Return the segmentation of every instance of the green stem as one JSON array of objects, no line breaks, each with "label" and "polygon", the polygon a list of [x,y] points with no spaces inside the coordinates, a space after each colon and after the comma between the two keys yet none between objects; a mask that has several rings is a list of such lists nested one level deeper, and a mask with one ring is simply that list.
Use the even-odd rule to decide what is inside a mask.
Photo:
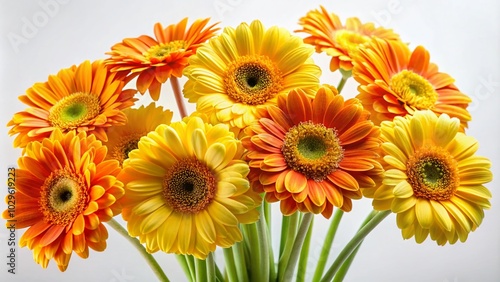
[{"label": "green stem", "polygon": [[338,85],[337,88],[339,94],[340,94],[348,78],[346,78],[342,76],[341,80],[340,80]]},{"label": "green stem", "polygon": [[289,216],[283,216],[283,221],[281,234],[280,251],[280,256],[278,264],[278,281],[282,281],[285,270],[288,263],[294,242],[294,238],[296,237],[300,213],[298,211],[293,214]]},{"label": "green stem", "polygon": [[267,228],[270,232],[271,230],[271,208],[270,204],[266,201],[263,200],[262,203],[263,208],[264,212],[265,219],[267,224]]},{"label": "green stem", "polygon": [[282,218],[282,222],[280,236],[279,256],[280,260],[283,255],[286,243],[287,234],[288,234],[290,227],[290,223],[291,219],[290,216],[284,216],[283,214]]},{"label": "green stem", "polygon": [[292,279],[297,262],[308,230],[314,216],[314,214],[310,213],[303,214],[304,215],[297,233],[289,259],[283,276],[283,281],[292,281]]},{"label": "green stem", "polygon": [[234,260],[238,279],[236,280],[239,282],[248,282],[248,278],[246,260],[244,250],[244,246],[242,242],[238,242],[231,247],[232,250],[234,255]]},{"label": "green stem", "polygon": [[[336,274],[333,281],[336,282],[342,282],[345,277],[355,257],[361,246],[362,242],[362,240],[359,245],[358,245],[347,259],[342,265]],[[378,211],[372,210],[372,211],[366,218],[361,225],[360,229],[366,225],[377,213],[378,215]]]},{"label": "green stem", "polygon": [[138,239],[129,235],[127,230],[120,224],[112,218],[107,224],[128,240],[140,253],[146,261],[153,271],[159,280],[160,281],[171,281],[167,277],[158,263],[152,255],[146,251],[145,247],[142,245]]},{"label": "green stem", "polygon": [[364,226],[358,231],[339,254],[327,272],[321,280],[323,282],[331,281],[338,270],[344,262],[351,254],[354,250],[373,229],[388,216],[391,212],[390,210],[386,211],[379,212]]},{"label": "green stem", "polygon": [[184,255],[185,258],[190,272],[191,280],[191,281],[195,281],[196,276],[195,269],[196,271],[195,261],[194,257],[191,255]]},{"label": "green stem", "polygon": [[172,75],[169,79],[171,84],[174,95],[181,119],[187,116],[187,112],[184,101],[184,98],[181,91],[179,82],[177,77],[173,76]]},{"label": "green stem", "polygon": [[177,260],[184,272],[187,278],[191,281],[193,281],[193,278],[192,273],[189,266],[186,258],[185,255],[175,255]]},{"label": "green stem", "polygon": [[344,213],[341,209],[336,209],[332,220],[329,227],[321,252],[312,281],[319,281],[323,274],[333,242],[341,220]]},{"label": "green stem", "polygon": [[274,260],[274,253],[272,245],[273,240],[272,239],[272,224],[271,219],[272,221],[271,210],[271,205],[266,201],[264,199],[262,203],[265,216],[267,226],[266,230],[268,241],[267,239],[268,245],[268,249],[269,259],[268,257],[269,265],[269,281],[275,281],[277,276],[276,264]]},{"label": "green stem", "polygon": [[216,278],[216,280],[221,282],[225,282],[227,280],[224,277],[224,276],[219,268],[217,264],[215,264]]},{"label": "green stem", "polygon": [[[215,282],[216,280],[216,269],[213,252],[210,252],[206,259],[206,268],[207,280],[205,281]],[[197,281],[201,281],[203,280],[199,280]]]},{"label": "green stem", "polygon": [[227,274],[229,281],[227,282],[234,282],[238,281],[238,279],[235,262],[235,257],[232,248],[234,247],[233,246],[229,248],[223,248],[223,252],[225,260],[225,270]]},{"label": "green stem", "polygon": [[259,261],[260,259],[260,267],[261,271],[260,271],[258,280],[263,281],[269,281],[270,273],[270,243],[268,233],[266,232],[267,228],[266,219],[263,215],[265,210],[261,204],[260,210],[261,216],[259,220],[256,224],[257,238],[257,244],[260,250],[259,255],[260,253]]},{"label": "green stem", "polygon": [[[263,259],[263,255],[262,253],[263,249],[260,240],[259,232],[257,229],[259,222],[254,223],[242,225],[245,230],[245,234],[248,240],[248,243],[251,267],[250,270],[250,281],[257,281],[257,278],[264,276],[268,276],[268,269],[264,269]],[[266,260],[267,262],[268,257],[267,255]],[[268,280],[262,280],[267,281]]]},{"label": "green stem", "polygon": [[301,250],[300,255],[297,274],[296,282],[304,282],[305,280],[306,273],[307,269],[307,264],[312,234],[314,222],[314,217],[310,225],[306,235],[304,243]]},{"label": "green stem", "polygon": [[205,260],[197,259],[196,257],[195,261],[196,275],[196,281],[210,281],[208,280],[207,267],[207,261]]},{"label": "green stem", "polygon": [[353,251],[351,254],[345,261],[339,269],[335,275],[333,280],[331,281],[334,282],[339,282],[343,281],[347,273],[349,268],[353,261],[361,245],[361,242]]}]

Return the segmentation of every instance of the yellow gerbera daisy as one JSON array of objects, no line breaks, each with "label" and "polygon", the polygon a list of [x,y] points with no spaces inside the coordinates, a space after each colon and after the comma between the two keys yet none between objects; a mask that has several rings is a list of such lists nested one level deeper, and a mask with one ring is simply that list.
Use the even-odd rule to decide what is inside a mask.
[{"label": "yellow gerbera daisy", "polygon": [[20,96],[19,100],[31,107],[23,111],[16,113],[12,119],[7,125],[12,127],[9,132],[10,135],[18,134],[14,141],[14,147],[24,147],[31,141],[39,141],[48,136],[57,128],[64,132],[75,130],[79,132],[86,131],[90,134],[95,134],[99,140],[107,141],[106,129],[111,126],[125,124],[126,118],[121,110],[128,108],[133,105],[136,99],[133,98],[136,90],[122,90],[125,82],[115,74],[109,72],[103,62],[99,60],[92,63],[86,61],[78,66],[73,65],[72,67],[59,71],[57,75],[49,76],[48,81],[43,83],[37,83],[27,90],[25,95]]},{"label": "yellow gerbera daisy", "polygon": [[350,99],[346,101],[329,87],[321,87],[313,100],[300,90],[292,90],[287,96],[279,95],[277,106],[269,107],[269,117],[263,117],[245,129],[247,136],[242,141],[248,152],[247,156],[251,170],[249,177],[253,188],[258,192],[265,192],[266,200],[270,202],[280,201],[282,214],[289,215],[299,210],[303,212],[321,213],[327,218],[331,217],[334,205],[347,212],[352,209],[352,199],[360,199],[362,195],[360,188],[374,187],[383,172],[379,161],[379,130],[368,118],[368,114],[357,99]]},{"label": "yellow gerbera daisy", "polygon": [[261,203],[261,197],[252,190],[246,177],[249,171],[248,164],[242,160],[243,148],[240,141],[236,140],[225,124],[212,125],[205,123],[198,117],[191,117],[168,125],[161,125],[139,141],[137,150],[131,151],[120,176],[126,185],[123,200],[123,218],[128,222],[127,226],[130,236],[138,236],[149,252],[161,250],[168,253],[187,254],[203,259],[218,246],[228,247],[241,240],[242,236],[238,224],[252,223],[258,220],[259,214],[256,209]]},{"label": "yellow gerbera daisy", "polygon": [[102,222],[108,221],[115,215],[120,213],[120,207],[116,201],[124,194],[123,184],[115,178],[121,170],[116,160],[105,160],[107,150],[94,135],[87,136],[85,132],[75,133],[74,131],[64,134],[57,128],[50,136],[41,142],[35,141],[30,143],[25,149],[24,154],[18,161],[19,167],[16,171],[16,200],[15,217],[11,219],[9,210],[3,212],[2,217],[8,219],[16,221],[16,228],[28,228],[20,238],[19,245],[33,250],[34,260],[44,268],[48,266],[49,260],[54,259],[61,271],[65,271],[73,252],[83,258],[87,258],[89,254],[89,247],[97,251],[103,251],[106,247],[107,231]]},{"label": "yellow gerbera daisy", "polygon": [[467,127],[467,122],[471,120],[470,114],[466,109],[471,100],[468,96],[460,92],[453,83],[454,79],[447,74],[439,72],[436,65],[430,62],[429,52],[423,47],[419,45],[412,53],[406,44],[396,41],[375,40],[361,48],[354,60],[353,76],[359,84],[358,89],[359,93],[356,97],[361,100],[365,108],[371,112],[371,118],[376,125],[385,120],[391,121],[395,116],[403,116],[407,114],[413,114],[414,111],[430,109],[437,114],[445,113],[452,117],[456,117],[460,120],[462,130]]},{"label": "yellow gerbera daisy", "polygon": [[380,28],[375,28],[373,23],[362,24],[359,19],[355,17],[347,19],[344,27],[341,22],[338,16],[333,13],[329,13],[323,6],[319,6],[321,10],[313,10],[308,12],[306,16],[302,17],[298,22],[304,29],[296,31],[309,33],[311,35],[304,39],[304,42],[315,46],[317,52],[323,52],[332,57],[330,63],[330,70],[335,71],[339,68],[346,71],[350,71],[353,67],[352,62],[352,57],[357,51],[359,46],[371,41],[374,38],[379,38],[387,40],[400,40],[398,35],[389,29]]},{"label": "yellow gerbera daisy", "polygon": [[123,126],[110,127],[107,134],[109,141],[103,144],[108,147],[109,152],[107,155],[107,159],[117,159],[122,166],[124,160],[128,158],[129,152],[137,148],[137,145],[141,137],[146,136],[149,132],[154,131],[157,126],[161,124],[170,124],[173,114],[170,110],[163,110],[163,106],[156,107],[154,102],[146,107],[142,106],[137,109],[130,108],[123,111],[127,117],[127,124]]},{"label": "yellow gerbera daisy", "polygon": [[110,68],[112,72],[120,72],[128,75],[127,82],[138,76],[136,87],[142,95],[148,89],[153,100],[158,101],[162,85],[172,76],[181,78],[183,69],[187,66],[189,56],[193,55],[198,47],[204,42],[215,35],[219,28],[215,28],[216,24],[207,26],[209,19],[198,19],[186,30],[188,18],[184,18],[179,23],[170,25],[165,28],[159,23],[155,24],[154,29],[155,39],[146,35],[139,36],[138,38],[128,38],[119,43],[115,44],[107,54],[112,56],[105,61]]},{"label": "yellow gerbera daisy", "polygon": [[228,27],[224,29],[223,33],[198,49],[197,53],[189,58],[189,64],[184,73],[189,79],[184,87],[184,94],[191,102],[197,102],[197,110],[208,114],[210,119],[216,119],[233,127],[243,128],[262,115],[261,111],[268,106],[276,103],[276,95],[286,93],[295,88],[302,88],[307,94],[312,96],[319,85],[320,68],[313,63],[311,56],[314,50],[299,38],[290,34],[287,30],[276,27],[272,27],[266,30],[260,21],[256,20],[249,25],[245,23],[240,24],[236,29]]},{"label": "yellow gerbera daisy", "polygon": [[431,239],[443,246],[447,242],[452,244],[459,240],[464,242],[470,232],[475,230],[481,223],[484,216],[483,210],[490,208],[490,191],[482,185],[492,180],[491,163],[487,158],[475,155],[478,145],[475,139],[459,131],[460,121],[445,114],[438,116],[430,110],[415,112],[413,116],[396,117],[393,122],[383,122],[381,126],[382,136],[384,142],[382,146],[386,171],[382,185],[373,191],[366,191],[373,198],[373,207],[378,210],[390,210],[397,214],[397,223],[405,239],[413,237],[420,244],[430,235]]}]

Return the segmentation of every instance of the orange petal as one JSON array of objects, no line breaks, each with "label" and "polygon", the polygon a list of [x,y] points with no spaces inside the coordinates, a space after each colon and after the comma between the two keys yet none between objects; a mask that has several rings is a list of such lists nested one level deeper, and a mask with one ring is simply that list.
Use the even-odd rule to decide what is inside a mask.
[{"label": "orange petal", "polygon": [[73,223],[72,230],[73,228],[73,235],[78,235],[82,234],[85,228],[85,223],[84,216],[81,214],[77,216],[77,217]]},{"label": "orange petal", "polygon": [[328,175],[327,178],[334,183],[334,184],[343,189],[355,191],[359,189],[359,185],[357,181],[348,173],[341,170],[338,170]]},{"label": "orange petal", "polygon": [[22,236],[24,240],[30,240],[34,238],[49,228],[51,225],[43,221],[41,221],[37,223],[29,228]]},{"label": "orange petal", "polygon": [[307,180],[307,185],[309,193],[309,198],[312,202],[313,204],[317,206],[321,206],[325,203],[326,197],[324,190],[322,185],[315,181],[311,179]]},{"label": "orange petal", "polygon": [[293,213],[297,211],[297,204],[293,199],[291,196],[290,198],[281,201],[280,204],[280,209],[283,214],[283,215],[288,216],[292,215]]},{"label": "orange petal", "polygon": [[307,179],[306,176],[300,173],[293,170],[289,170],[285,177],[284,183],[287,190],[291,193],[299,193],[306,188],[307,183]]},{"label": "orange petal", "polygon": [[312,112],[311,103],[309,99],[302,90],[298,89],[297,90],[293,90],[288,94],[287,99],[287,107],[288,113],[291,119],[294,124],[298,124],[305,121],[311,120],[312,116]]},{"label": "orange petal", "polygon": [[153,69],[149,69],[140,73],[139,78],[138,76],[136,86],[138,91],[142,94],[144,94],[148,88],[149,88],[155,77],[155,73]]},{"label": "orange petal", "polygon": [[45,233],[39,242],[40,246],[47,246],[52,243],[60,236],[63,231],[65,227],[60,225],[52,225]]}]

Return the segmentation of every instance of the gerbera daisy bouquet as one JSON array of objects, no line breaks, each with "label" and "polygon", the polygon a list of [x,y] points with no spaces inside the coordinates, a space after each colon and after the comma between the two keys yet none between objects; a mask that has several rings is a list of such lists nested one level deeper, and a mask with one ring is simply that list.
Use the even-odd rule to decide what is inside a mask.
[{"label": "gerbera daisy bouquet", "polygon": [[[125,275],[133,280],[192,281],[343,281],[357,256],[364,256],[362,243],[373,233],[397,235],[393,241],[406,240],[433,255],[433,250],[451,248],[484,231],[480,227],[491,204],[492,163],[470,130],[474,127],[471,96],[459,88],[450,74],[440,70],[429,49],[415,44],[390,26],[366,22],[352,15],[346,19],[332,7],[308,5],[291,28],[256,19],[230,24],[207,17],[158,21],[148,30],[118,38],[109,33],[115,40],[99,59],[74,62],[29,87],[19,98],[24,108],[8,118],[8,133],[19,153],[16,165],[9,168],[7,205],[2,214],[11,233],[24,230],[13,245],[30,250],[36,263],[45,268],[56,265],[60,272],[71,273],[74,253],[85,260],[80,264],[92,270],[92,258],[101,252],[105,267],[119,234],[126,240],[119,258],[142,257],[141,273]],[[371,272],[386,266],[372,253]],[[216,2],[219,16],[233,6]],[[366,212],[364,220],[348,216],[358,210]],[[369,280],[375,276],[366,272],[352,279]],[[7,255],[10,275],[17,271]],[[493,279],[494,273],[486,273],[481,280]],[[102,280],[127,281],[122,276]],[[431,259],[419,266],[434,267]],[[408,280],[400,276],[393,276],[390,281]],[[164,260],[165,254],[178,262]],[[121,264],[114,258],[114,268]]]}]

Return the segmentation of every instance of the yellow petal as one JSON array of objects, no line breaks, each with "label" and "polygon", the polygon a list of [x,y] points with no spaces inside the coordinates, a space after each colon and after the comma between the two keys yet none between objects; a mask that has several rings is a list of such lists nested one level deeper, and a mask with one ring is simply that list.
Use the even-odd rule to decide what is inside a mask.
[{"label": "yellow petal", "polygon": [[434,136],[433,137],[434,142],[437,146],[444,147],[455,137],[460,127],[460,121],[456,118],[451,119],[445,114],[441,114],[438,118],[435,129],[433,132]]},{"label": "yellow petal", "polygon": [[404,212],[398,213],[396,217],[397,225],[401,230],[408,228],[413,225],[416,219],[415,211],[414,209],[410,209]]},{"label": "yellow petal", "polygon": [[193,217],[189,214],[183,214],[182,216],[181,223],[179,227],[179,231],[178,242],[179,252],[182,254],[187,254],[194,253],[194,240],[195,236],[193,236],[193,231],[195,232],[199,231],[193,228]]},{"label": "yellow petal", "polygon": [[169,210],[162,206],[146,216],[143,220],[140,225],[140,232],[144,234],[146,234],[155,230],[161,225],[163,224],[169,215],[170,214]]},{"label": "yellow petal", "polygon": [[415,206],[417,202],[417,200],[415,197],[412,197],[408,198],[395,198],[392,203],[391,207],[391,211],[395,213],[398,213],[403,212]]},{"label": "yellow petal", "polygon": [[221,223],[219,224],[228,225],[237,225],[238,221],[236,217],[223,205],[217,201],[213,201],[208,207],[208,211],[214,221]]},{"label": "yellow petal", "polygon": [[193,145],[193,149],[195,156],[199,159],[203,159],[206,153],[207,147],[207,140],[204,133],[200,128],[194,130],[192,135],[191,137],[191,141]]},{"label": "yellow petal", "polygon": [[194,217],[195,219],[195,223],[197,228],[197,232],[206,242],[210,244],[215,242],[216,235],[216,231],[211,217],[206,210],[202,210]]},{"label": "yellow petal", "polygon": [[403,180],[394,187],[393,192],[395,197],[402,198],[407,198],[413,195],[413,190],[410,184],[405,180]]},{"label": "yellow petal", "polygon": [[219,165],[224,161],[226,150],[224,145],[220,143],[215,143],[208,147],[207,151],[204,157],[204,161],[210,169],[216,170]]},{"label": "yellow petal", "polygon": [[438,201],[430,200],[430,203],[433,210],[433,214],[434,214],[436,220],[441,227],[443,229],[447,231],[451,231],[452,227],[452,222],[449,215],[447,211]]},{"label": "yellow petal", "polygon": [[421,227],[425,229],[429,229],[431,227],[433,218],[434,218],[432,210],[431,205],[427,199],[425,199],[417,198],[417,201],[415,207],[415,211],[417,219]]}]

